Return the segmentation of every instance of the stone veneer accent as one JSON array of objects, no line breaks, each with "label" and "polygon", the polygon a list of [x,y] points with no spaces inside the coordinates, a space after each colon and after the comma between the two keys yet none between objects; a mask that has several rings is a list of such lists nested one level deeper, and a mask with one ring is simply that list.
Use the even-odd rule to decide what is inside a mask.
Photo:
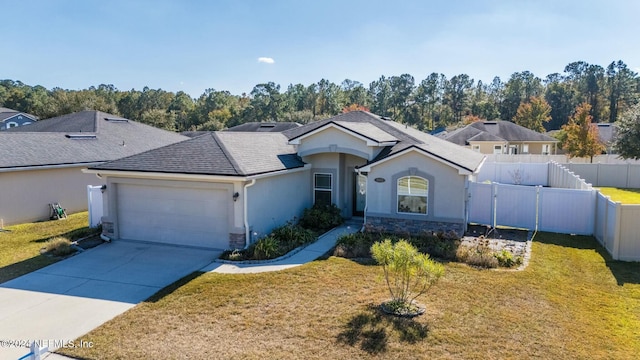
[{"label": "stone veneer accent", "polygon": [[114,223],[111,221],[104,218],[103,218],[101,222],[102,226],[102,234],[105,236],[112,238],[114,235]]},{"label": "stone veneer accent", "polygon": [[243,233],[230,233],[229,236],[229,248],[232,249],[239,249],[244,248],[245,244],[245,234]]},{"label": "stone veneer accent", "polygon": [[442,232],[446,233],[453,231],[461,237],[464,233],[464,223],[458,223],[426,220],[416,219],[394,218],[367,216],[365,228],[369,231],[374,230],[378,231],[382,230],[383,231],[402,235],[403,234],[418,235],[426,233]]}]

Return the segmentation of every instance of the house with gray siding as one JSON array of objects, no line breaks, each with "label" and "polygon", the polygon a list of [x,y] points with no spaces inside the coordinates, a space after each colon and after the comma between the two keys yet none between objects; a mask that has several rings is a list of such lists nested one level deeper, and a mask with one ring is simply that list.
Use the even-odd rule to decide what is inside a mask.
[{"label": "house with gray siding", "polygon": [[364,111],[354,111],[280,132],[242,132],[224,131],[207,133],[189,140],[91,167],[84,172],[95,174],[106,180],[103,233],[113,239],[130,239],[218,249],[241,248],[268,234],[272,229],[301,214],[304,209],[316,204],[334,204],[341,210],[343,217],[359,219],[363,225],[401,233],[411,233],[446,231],[464,232],[467,221],[468,185],[483,164],[484,155],[419,131],[413,128]]}]

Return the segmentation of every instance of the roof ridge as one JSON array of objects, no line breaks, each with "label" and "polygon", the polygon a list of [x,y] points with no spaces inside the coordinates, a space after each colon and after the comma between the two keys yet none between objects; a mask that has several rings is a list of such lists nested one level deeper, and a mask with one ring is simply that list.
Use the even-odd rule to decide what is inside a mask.
[{"label": "roof ridge", "polygon": [[213,138],[221,149],[224,155],[238,174],[241,175],[245,174],[245,171],[244,171],[228,149],[224,144],[221,138],[218,136],[217,131],[211,133],[212,138]]}]

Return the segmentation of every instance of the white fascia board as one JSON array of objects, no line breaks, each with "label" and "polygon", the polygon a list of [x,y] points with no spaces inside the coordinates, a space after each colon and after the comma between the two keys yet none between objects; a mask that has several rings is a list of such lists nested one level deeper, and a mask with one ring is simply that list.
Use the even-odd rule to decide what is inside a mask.
[{"label": "white fascia board", "polygon": [[91,163],[84,163],[64,164],[50,165],[46,165],[38,166],[40,165],[23,166],[7,168],[0,168],[0,173],[6,172],[29,171],[40,170],[57,169],[72,168],[87,167],[99,165],[105,162],[93,162]]},{"label": "white fascia board", "polygon": [[412,151],[414,151],[425,156],[452,167],[457,168],[459,175],[470,175],[474,173],[467,169],[444,160],[429,153],[421,149],[415,147],[411,147],[392,155],[372,164],[367,165],[358,169],[365,172],[370,172],[372,167],[401,156]]},{"label": "white fascia board", "polygon": [[283,170],[272,172],[262,174],[247,176],[246,180],[260,179],[269,177],[278,176],[284,174],[296,173],[297,172],[310,170],[313,166],[310,164],[306,164],[302,167],[301,167],[290,169]]},{"label": "white fascia board", "polygon": [[375,147],[390,146],[394,145],[398,142],[378,142],[357,133],[351,130],[333,123],[328,123],[310,132],[299,137],[289,141],[289,145],[299,145],[301,140],[308,137],[312,136],[325,130],[329,128],[333,128],[343,132],[347,134],[357,138],[365,142],[367,146]]},{"label": "white fascia board", "polygon": [[95,174],[100,177],[105,176],[109,176],[129,178],[138,178],[153,179],[170,180],[193,181],[218,182],[228,182],[247,181],[247,176],[233,176],[215,175],[193,174],[183,174],[171,173],[151,172],[129,171],[106,170],[90,169],[83,169],[83,173]]}]

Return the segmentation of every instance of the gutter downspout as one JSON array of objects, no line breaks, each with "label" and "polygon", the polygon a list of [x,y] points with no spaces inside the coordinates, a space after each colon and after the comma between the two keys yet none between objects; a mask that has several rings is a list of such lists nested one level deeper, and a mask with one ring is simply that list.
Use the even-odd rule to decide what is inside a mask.
[{"label": "gutter downspout", "polygon": [[243,206],[245,233],[245,249],[249,248],[251,238],[250,233],[248,217],[248,198],[247,196],[248,192],[248,188],[256,184],[256,179],[252,179],[250,183],[244,185],[243,192]]},{"label": "gutter downspout", "polygon": [[360,232],[364,232],[366,223],[366,216],[368,204],[368,178],[366,175],[362,175],[360,169],[358,169],[357,174],[358,172],[358,176],[364,176],[366,180],[365,185],[365,204],[363,212],[363,224],[361,229]]}]

